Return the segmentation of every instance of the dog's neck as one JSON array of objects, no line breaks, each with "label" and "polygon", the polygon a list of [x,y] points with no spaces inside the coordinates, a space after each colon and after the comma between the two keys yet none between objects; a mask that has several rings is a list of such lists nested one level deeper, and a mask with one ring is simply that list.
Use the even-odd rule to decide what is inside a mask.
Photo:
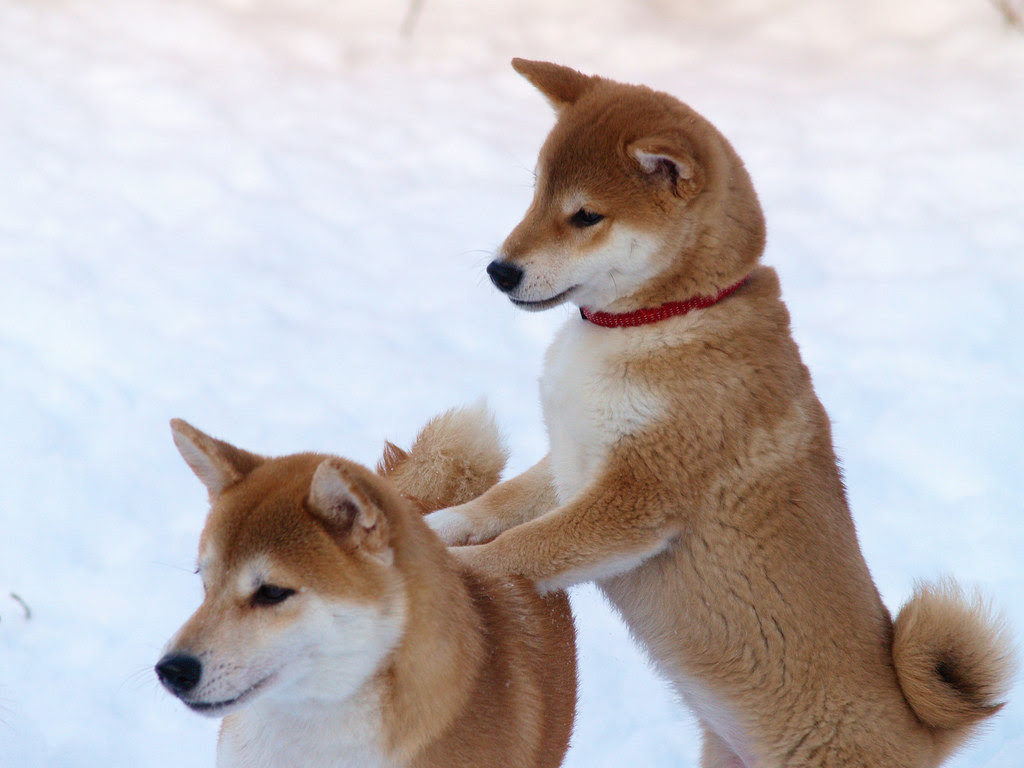
[{"label": "dog's neck", "polygon": [[485,647],[479,618],[473,606],[473,597],[454,560],[421,520],[410,520],[404,533],[411,539],[403,548],[408,569],[408,588],[416,592],[407,601],[407,621],[403,639],[384,673],[389,682],[384,714],[389,750],[401,762],[409,760],[444,734],[472,695],[479,668],[485,661]]},{"label": "dog's neck", "polygon": [[381,718],[382,705],[381,685],[368,683],[350,697],[340,701],[313,699],[295,700],[264,697],[245,709],[224,719],[217,748],[217,766],[224,768],[276,768],[283,765],[302,765],[306,768],[393,768],[395,764],[386,753]]},{"label": "dog's neck", "polygon": [[749,278],[745,278],[711,296],[702,295],[694,296],[684,301],[673,301],[654,307],[643,308],[623,313],[615,313],[591,310],[585,307],[580,307],[581,317],[586,321],[599,326],[610,328],[635,327],[659,322],[671,317],[684,315],[696,310],[710,307],[729,296],[741,288]]}]

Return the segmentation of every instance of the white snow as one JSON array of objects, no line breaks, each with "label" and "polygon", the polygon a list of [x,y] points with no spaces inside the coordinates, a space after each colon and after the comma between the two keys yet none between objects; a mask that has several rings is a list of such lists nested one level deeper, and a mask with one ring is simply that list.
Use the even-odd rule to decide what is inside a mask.
[{"label": "white snow", "polygon": [[[542,352],[565,313],[520,314],[490,287],[482,268],[529,201],[535,154],[553,118],[545,101],[507,65],[512,55],[547,59],[673,92],[719,124],[746,160],[765,205],[770,231],[766,261],[779,269],[799,342],[831,416],[866,557],[892,610],[910,594],[914,579],[950,573],[983,589],[1024,633],[1024,343],[1024,34],[1007,27],[987,0],[727,0],[718,3],[636,0],[425,0],[409,36],[406,0],[0,0],[0,766],[213,766],[215,724],[192,714],[159,688],[151,669],[164,643],[200,601],[194,561],[206,494],[173,449],[167,422],[174,415],[259,453],[326,450],[371,463],[387,437],[407,444],[428,416],[487,395],[514,450],[511,471],[522,471],[546,450],[536,391]],[[582,698],[568,767],[696,765],[699,746],[690,717],[652,672],[593,590],[574,594],[580,637]],[[951,766],[1016,768],[1024,751],[1024,685],[1016,684],[1006,710]]]}]

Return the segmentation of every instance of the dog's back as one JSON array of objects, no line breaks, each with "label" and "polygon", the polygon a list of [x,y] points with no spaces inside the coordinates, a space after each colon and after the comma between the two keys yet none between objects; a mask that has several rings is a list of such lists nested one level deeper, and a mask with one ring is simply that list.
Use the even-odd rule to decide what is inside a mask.
[{"label": "dog's back", "polygon": [[[541,597],[533,585],[519,576],[501,579],[479,574],[459,564],[458,569],[488,643],[486,663],[480,665],[471,695],[449,734],[433,743],[414,764],[429,767],[518,766],[554,767],[561,764],[571,735],[576,701],[576,667],[573,620],[566,592],[552,592]],[[421,431],[409,453],[389,442],[377,469],[424,514],[476,498],[496,483],[506,460],[495,423],[484,408],[452,410],[433,419]],[[466,674],[467,670],[453,670],[453,674]]]}]

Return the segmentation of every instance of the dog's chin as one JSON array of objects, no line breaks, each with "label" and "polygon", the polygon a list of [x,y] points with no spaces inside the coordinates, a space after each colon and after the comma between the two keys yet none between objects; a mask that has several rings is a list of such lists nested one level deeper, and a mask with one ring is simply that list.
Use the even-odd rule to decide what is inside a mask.
[{"label": "dog's chin", "polygon": [[182,699],[183,703],[196,713],[209,717],[218,718],[228,715],[241,709],[250,703],[264,691],[275,675],[271,675],[263,679],[233,698],[214,702],[193,701]]},{"label": "dog's chin", "polygon": [[510,301],[516,306],[527,311],[536,312],[545,310],[559,305],[565,302],[570,296],[579,286],[573,286],[568,289],[552,297],[540,300],[530,301],[515,298],[510,296]]}]

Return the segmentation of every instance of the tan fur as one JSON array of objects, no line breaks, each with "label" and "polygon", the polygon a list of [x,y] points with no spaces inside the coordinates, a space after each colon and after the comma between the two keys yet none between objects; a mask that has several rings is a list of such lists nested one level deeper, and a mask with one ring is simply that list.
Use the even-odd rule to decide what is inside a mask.
[{"label": "tan fur", "polygon": [[[541,151],[534,202],[502,248],[500,259],[524,270],[523,282],[508,295],[531,309],[566,301],[618,313],[714,293],[750,275],[739,291],[712,307],[639,328],[601,328],[571,317],[548,350],[541,390],[552,453],[525,474],[499,485],[474,501],[427,518],[444,537],[463,560],[494,574],[519,574],[548,587],[595,579],[659,668],[694,709],[705,731],[702,765],[709,768],[851,767],[923,768],[936,765],[969,735],[974,724],[996,711],[1008,680],[1008,643],[997,622],[953,586],[922,587],[893,625],[862,557],[834,453],[829,422],[792,338],[775,271],[757,264],[764,245],[764,220],[749,177],[733,148],[708,122],[671,96],[545,63],[515,60],[513,65],[549,98],[559,118]],[[577,206],[605,217],[594,226],[574,226],[570,217]]]},{"label": "tan fur", "polygon": [[416,500],[425,513],[447,506],[468,502],[496,484],[507,460],[506,451],[496,442],[497,427],[484,407],[478,406],[472,409],[451,410],[430,421],[419,433],[410,452],[405,451],[388,441],[377,472],[387,477],[407,496]]},{"label": "tan fur", "polygon": [[[171,642],[168,654],[191,653],[209,663],[224,657],[212,672],[228,676],[264,645],[292,649],[285,639],[308,623],[314,601],[326,600],[333,615],[351,609],[358,618],[371,611],[385,627],[379,635],[387,642],[389,624],[395,625],[394,646],[342,702],[327,694],[333,675],[347,675],[344,666],[320,669],[321,649],[291,665],[311,668],[305,678],[288,671],[290,689],[275,681],[224,719],[218,753],[218,766],[311,765],[429,768],[553,768],[561,763],[568,745],[575,708],[576,678],[573,622],[565,593],[540,596],[523,578],[496,578],[459,564],[423,522],[420,512],[476,496],[495,483],[506,458],[490,416],[482,409],[448,412],[426,425],[410,453],[389,445],[381,464],[387,479],[345,459],[313,454],[264,459],[209,437],[180,420],[173,423],[175,441],[190,464],[211,490],[212,508],[201,538],[200,564],[207,596],[202,605]],[[251,596],[261,583],[289,587],[297,593],[276,606],[255,605]],[[257,747],[265,732],[291,716],[297,722],[283,733],[292,744]],[[354,734],[350,745],[326,746],[335,732]],[[327,643],[323,630],[314,630],[309,644]],[[338,711],[337,722],[317,723],[317,717]],[[246,576],[254,567],[259,578],[249,583]],[[422,509],[402,494],[427,502]]]},{"label": "tan fur", "polygon": [[[1003,628],[993,634],[988,628],[1001,626],[980,594],[968,599],[957,584],[948,579],[935,584],[920,584],[910,601],[903,606],[894,623],[894,656],[897,673],[905,695],[921,719],[938,729],[954,729],[983,720],[998,711],[1003,705],[992,704],[1004,693],[1005,682],[1012,672],[1005,650],[1010,644],[1009,632]],[[957,692],[957,696],[950,696],[951,689]]]},{"label": "tan fur", "polygon": [[[576,191],[586,190],[588,206],[615,218],[615,223],[657,235],[660,247],[656,255],[661,267],[656,279],[646,281],[637,294],[617,296],[608,306],[590,308],[621,312],[696,295],[712,295],[743,277],[755,264],[765,245],[765,221],[749,178],[733,148],[706,120],[678,101],[641,86],[629,86],[598,78],[584,78],[572,70],[516,59],[512,64],[554,101],[551,92],[574,92],[565,82],[574,82],[581,91],[573,103],[556,103],[560,118],[545,143],[538,161],[538,183],[534,199],[522,222],[513,230],[502,247],[505,259],[514,263],[547,257],[578,244],[591,251],[612,228],[602,225],[591,230],[575,230],[567,224],[561,204]],[[646,173],[636,158],[638,153],[658,153],[688,167],[688,179],[662,164]]]}]

